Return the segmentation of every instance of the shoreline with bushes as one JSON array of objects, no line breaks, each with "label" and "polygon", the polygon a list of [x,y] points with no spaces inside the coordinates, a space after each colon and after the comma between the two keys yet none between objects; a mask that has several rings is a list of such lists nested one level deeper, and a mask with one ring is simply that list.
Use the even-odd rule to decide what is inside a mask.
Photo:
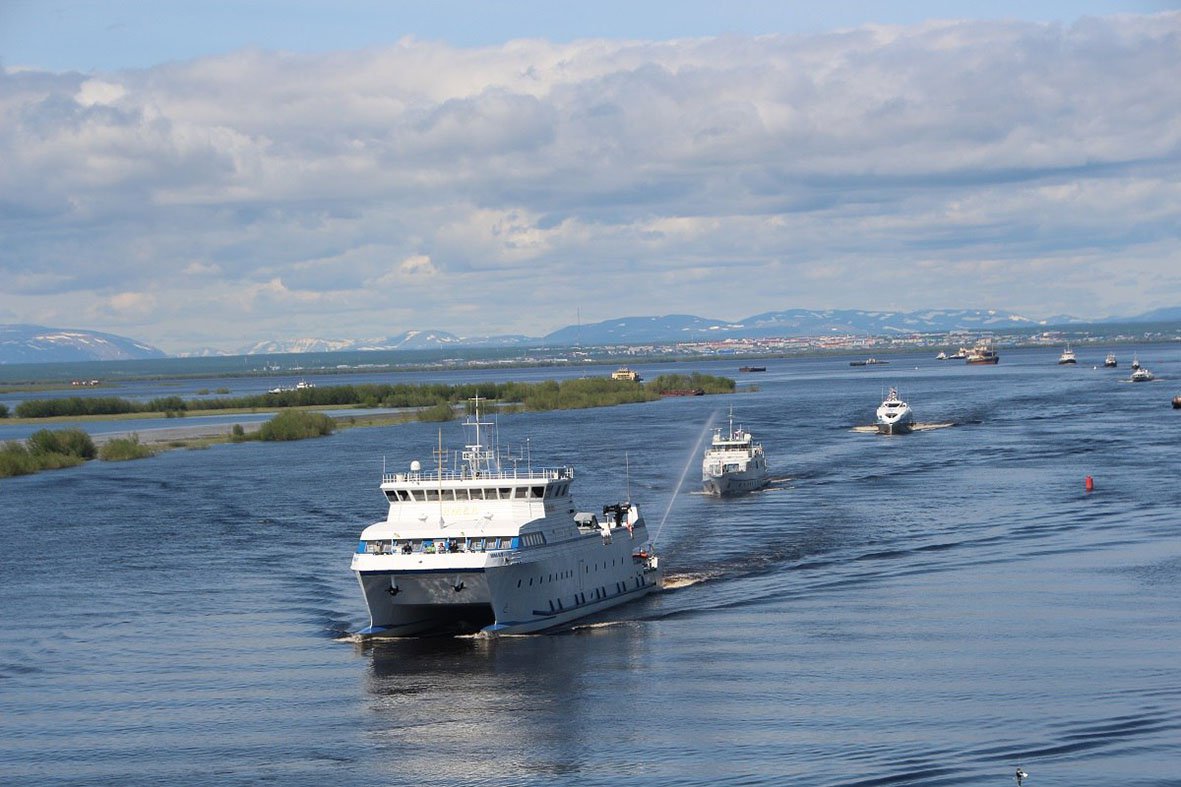
[{"label": "shoreline with bushes", "polygon": [[185,399],[178,396],[160,397],[143,402],[110,396],[31,399],[20,402],[11,415],[24,423],[52,419],[76,420],[97,417],[182,417],[189,415],[300,408],[437,408],[441,405],[461,405],[477,396],[490,401],[514,402],[527,411],[585,408],[654,400],[670,390],[700,389],[707,393],[732,393],[736,383],[729,378],[694,373],[663,375],[644,383],[603,378],[583,378],[533,383],[510,382],[453,385],[437,384],[370,384],[317,387],[237,397]]},{"label": "shoreline with bushes", "polygon": [[[288,441],[328,435],[343,428],[389,425],[415,420],[436,422],[449,421],[469,408],[471,395],[488,399],[492,409],[503,412],[590,408],[660,400],[663,391],[697,388],[709,393],[732,393],[736,385],[731,379],[698,374],[686,375],[663,375],[647,383],[594,378],[536,383],[506,383],[469,386],[419,386],[415,395],[435,396],[407,412],[361,416],[330,416],[314,408],[344,409],[363,405],[344,403],[290,405],[256,429],[246,430],[241,424],[194,427],[198,434],[183,435],[187,428],[164,429],[155,441],[143,442],[137,432],[96,440],[82,428],[41,429],[24,441],[0,442],[0,478],[74,466],[96,458],[105,461],[123,461],[148,457],[172,448],[202,448],[217,444],[251,441]],[[135,413],[125,408],[136,403],[120,400],[115,413],[23,417],[19,421],[41,423],[46,420],[103,421],[139,417],[154,417],[152,411]],[[155,411],[155,417],[174,417],[171,410]],[[225,408],[198,411],[210,414],[227,414]],[[328,398],[340,398],[340,392],[334,392]],[[484,396],[496,392],[502,396]]]}]

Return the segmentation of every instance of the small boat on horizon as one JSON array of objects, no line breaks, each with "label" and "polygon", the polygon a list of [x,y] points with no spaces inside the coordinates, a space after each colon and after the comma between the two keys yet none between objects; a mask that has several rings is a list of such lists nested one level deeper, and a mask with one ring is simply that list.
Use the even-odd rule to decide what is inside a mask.
[{"label": "small boat on horizon", "polygon": [[764,366],[744,366],[739,368],[739,372],[743,373],[766,372],[766,367]]},{"label": "small boat on horizon", "polygon": [[880,434],[906,434],[913,430],[914,418],[913,413],[909,405],[899,397],[896,388],[891,387],[886,397],[877,409],[875,425]]},{"label": "small boat on horizon", "polygon": [[936,360],[948,360],[949,357],[946,352],[941,351],[936,357]]},{"label": "small boat on horizon", "polygon": [[1073,364],[1077,364],[1076,355],[1068,343],[1062,353],[1061,353],[1057,363],[1060,365]]},{"label": "small boat on horizon", "polygon": [[961,346],[957,351],[957,352],[947,357],[947,359],[952,360],[963,360],[967,358],[969,353],[967,349]]},{"label": "small boat on horizon", "polygon": [[643,380],[639,373],[625,366],[624,366],[613,372],[611,376],[613,380],[639,382]]},{"label": "small boat on horizon", "polygon": [[1131,364],[1131,369],[1136,370],[1140,369],[1141,365],[1136,354],[1134,354]]},{"label": "small boat on horizon", "polygon": [[850,366],[884,365],[890,363],[887,361],[881,360],[871,357],[865,360],[853,361],[848,362]]},{"label": "small boat on horizon", "polygon": [[1154,380],[1154,376],[1152,372],[1146,368],[1141,367],[1137,367],[1133,372],[1130,379],[1131,382],[1145,382]]},{"label": "small boat on horizon", "polygon": [[1118,363],[1115,355],[1113,352],[1109,352],[1106,357],[1104,361],[1104,368],[1114,368],[1118,366]]}]

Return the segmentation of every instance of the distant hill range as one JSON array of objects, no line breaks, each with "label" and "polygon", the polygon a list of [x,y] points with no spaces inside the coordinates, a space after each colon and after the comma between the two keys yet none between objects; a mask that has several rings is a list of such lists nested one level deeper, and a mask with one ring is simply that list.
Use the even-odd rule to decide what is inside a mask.
[{"label": "distant hill range", "polygon": [[474,337],[462,338],[448,332],[437,330],[412,330],[384,338],[349,340],[306,338],[287,340],[265,340],[240,349],[238,353],[242,355],[350,351],[407,350],[435,349],[449,346],[458,347],[475,347],[484,346],[507,347],[540,343],[539,339],[522,336]]},{"label": "distant hill range", "polygon": [[166,353],[154,347],[132,339],[116,335],[87,330],[65,329],[23,324],[0,324],[0,364],[70,362],[162,358],[167,357]]},{"label": "distant hill range", "polygon": [[[412,330],[379,339],[335,339],[313,338],[262,340],[229,353],[208,348],[185,354],[190,356],[239,355],[379,350],[414,350],[471,347],[586,346],[621,344],[647,344],[769,337],[843,335],[899,335],[961,331],[977,333],[1009,330],[1128,323],[1181,322],[1181,306],[1154,310],[1138,316],[1089,320],[1062,314],[1039,319],[999,310],[923,310],[914,312],[792,309],[762,313],[737,321],[714,320],[691,315],[635,316],[565,327],[541,337],[518,335],[463,337],[441,330]],[[58,329],[29,325],[0,325],[0,364],[152,358],[166,357],[162,351],[136,340],[92,331]]]}]

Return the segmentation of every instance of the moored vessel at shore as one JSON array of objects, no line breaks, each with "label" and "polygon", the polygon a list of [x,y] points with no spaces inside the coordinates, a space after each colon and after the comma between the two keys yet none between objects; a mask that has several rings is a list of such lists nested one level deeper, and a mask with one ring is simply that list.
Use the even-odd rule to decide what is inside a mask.
[{"label": "moored vessel at shore", "polygon": [[972,350],[967,355],[965,359],[966,364],[971,365],[998,364],[999,360],[999,355],[992,346],[992,345],[986,342],[981,342],[976,344]]},{"label": "moored vessel at shore", "polygon": [[735,429],[731,410],[728,429],[724,435],[721,428],[715,429],[711,444],[704,452],[702,468],[703,489],[706,494],[719,497],[757,490],[765,486],[769,480],[767,464],[762,444],[754,442],[752,435],[740,426]]},{"label": "moored vessel at shore", "polygon": [[453,457],[455,469],[445,471],[441,444],[437,472],[424,472],[417,460],[403,473],[383,474],[380,487],[389,504],[387,518],[364,529],[351,563],[369,610],[370,624],[358,634],[364,637],[393,637],[440,633],[482,632],[489,635],[536,632],[559,627],[586,616],[644,596],[660,586],[660,571],[639,506],[629,500],[602,506],[602,517],[593,512],[576,513],[570,493],[575,474],[571,467],[501,469],[501,456],[481,443],[481,429],[493,424],[480,422],[478,397],[474,416],[464,426],[474,431],[474,441]]},{"label": "moored vessel at shore", "polygon": [[624,366],[613,372],[611,376],[613,380],[639,382],[643,379],[638,372],[629,368],[629,367]]}]

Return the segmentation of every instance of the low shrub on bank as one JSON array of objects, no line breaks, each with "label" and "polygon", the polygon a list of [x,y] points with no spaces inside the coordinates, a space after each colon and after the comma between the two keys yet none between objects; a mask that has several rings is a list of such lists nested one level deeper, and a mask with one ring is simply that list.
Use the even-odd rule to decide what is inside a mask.
[{"label": "low shrub on bank", "polygon": [[0,446],[0,477],[7,477],[30,474],[45,470],[76,466],[95,456],[95,447],[88,433],[78,429],[40,430],[29,437],[25,442],[9,441]]},{"label": "low shrub on bank", "polygon": [[669,374],[661,375],[644,384],[647,389],[659,393],[674,391],[683,391],[700,390],[707,394],[722,394],[733,393],[736,387],[736,383],[733,379],[694,372],[688,375],[680,374]]},{"label": "low shrub on bank", "polygon": [[69,429],[54,430],[42,429],[32,434],[27,441],[27,446],[30,452],[37,454],[60,454],[77,457],[83,460],[91,459],[96,456],[96,446],[88,433],[80,429],[71,428]]},{"label": "low shrub on bank", "polygon": [[443,401],[438,403],[431,407],[418,410],[416,416],[419,421],[430,422],[442,422],[454,420],[455,412],[452,407],[448,402]]},{"label": "low shrub on bank", "polygon": [[125,461],[149,457],[156,453],[151,447],[141,444],[137,434],[132,434],[128,437],[112,439],[103,444],[99,452],[99,458],[105,461]]},{"label": "low shrub on bank", "polygon": [[259,439],[266,441],[274,441],[295,440],[327,435],[334,431],[334,422],[330,417],[321,413],[287,410],[280,413],[262,425],[259,432]]}]

